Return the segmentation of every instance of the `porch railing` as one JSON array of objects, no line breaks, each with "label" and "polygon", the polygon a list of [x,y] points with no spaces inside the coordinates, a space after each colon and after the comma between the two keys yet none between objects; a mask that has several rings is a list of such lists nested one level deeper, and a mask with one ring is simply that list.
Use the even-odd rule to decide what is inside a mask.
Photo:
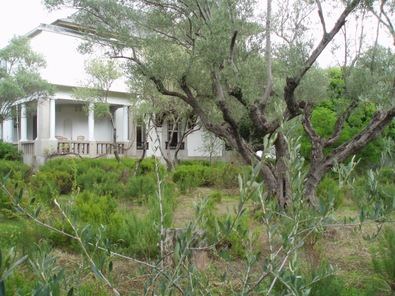
[{"label": "porch railing", "polygon": [[23,155],[28,155],[26,156],[34,155],[34,141],[22,141],[24,142],[20,142],[20,148],[18,148],[22,151]]},{"label": "porch railing", "polygon": [[[97,154],[100,155],[108,155],[113,154],[113,143],[111,142],[97,142]],[[125,154],[126,150],[125,149],[125,143],[117,143],[118,151],[119,154],[121,155]]]},{"label": "porch railing", "polygon": [[82,155],[87,155],[89,154],[90,144],[88,141],[58,141],[57,149],[57,153],[62,154],[70,154],[70,153]]}]

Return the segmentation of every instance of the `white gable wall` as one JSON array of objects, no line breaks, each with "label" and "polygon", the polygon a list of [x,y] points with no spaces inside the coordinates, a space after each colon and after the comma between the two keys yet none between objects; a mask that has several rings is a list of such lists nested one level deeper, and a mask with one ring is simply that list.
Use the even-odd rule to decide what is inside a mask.
[{"label": "white gable wall", "polygon": [[[49,31],[42,31],[37,35],[32,37],[30,43],[33,50],[43,56],[47,64],[45,68],[41,70],[42,77],[52,84],[56,84],[72,86],[81,86],[87,83],[89,77],[85,72],[85,62],[90,59],[100,56],[101,52],[95,51],[96,55],[84,55],[78,52],[78,46],[82,43],[82,39],[78,37]],[[124,79],[120,79],[113,83],[112,91],[128,92],[128,89],[125,83]]]}]

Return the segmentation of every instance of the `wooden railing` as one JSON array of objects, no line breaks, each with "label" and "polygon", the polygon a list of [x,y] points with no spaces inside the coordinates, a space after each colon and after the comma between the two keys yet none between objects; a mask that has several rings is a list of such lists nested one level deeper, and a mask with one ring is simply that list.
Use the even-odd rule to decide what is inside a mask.
[{"label": "wooden railing", "polygon": [[[113,143],[111,142],[97,142],[97,154],[100,155],[109,155],[113,154]],[[118,151],[118,152],[120,155],[125,154],[125,143],[117,143]]]},{"label": "wooden railing", "polygon": [[23,155],[34,155],[34,141],[24,141],[20,143],[20,150],[22,151]]},{"label": "wooden railing", "polygon": [[58,141],[57,149],[57,153],[60,154],[70,154],[87,155],[89,154],[90,144],[88,141]]}]

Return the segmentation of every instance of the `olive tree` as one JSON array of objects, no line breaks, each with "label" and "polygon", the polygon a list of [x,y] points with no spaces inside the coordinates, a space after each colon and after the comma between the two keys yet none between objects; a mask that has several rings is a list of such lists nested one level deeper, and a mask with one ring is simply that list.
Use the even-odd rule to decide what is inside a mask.
[{"label": "olive tree", "polygon": [[[316,64],[317,60],[340,32],[346,28],[346,23],[353,15],[362,10],[367,14],[376,15],[392,33],[393,5],[392,1],[368,2],[356,0],[324,2],[299,0],[280,2],[266,1],[264,17],[260,18],[254,12],[257,7],[255,2],[248,0],[224,0],[219,1],[197,0],[146,0],[130,1],[108,0],[46,0],[47,6],[53,8],[69,4],[78,9],[75,20],[84,28],[89,28],[91,42],[107,46],[110,57],[124,59],[129,65],[129,74],[149,82],[161,94],[182,101],[190,106],[205,128],[219,137],[240,154],[246,163],[261,163],[261,172],[268,192],[277,197],[281,207],[291,203],[292,195],[289,162],[289,150],[284,131],[288,126],[302,123],[312,145],[309,169],[305,183],[305,198],[313,205],[317,203],[315,191],[319,182],[335,163],[343,161],[360,150],[377,136],[392,120],[395,115],[393,83],[394,70],[392,65],[385,73],[391,78],[381,80],[385,104],[379,103],[376,111],[366,126],[346,142],[341,143],[337,141],[346,121],[358,104],[361,98],[374,99],[369,92],[359,96],[350,91],[348,105],[338,110],[337,119],[331,135],[327,139],[318,135],[311,123],[311,115],[315,105],[326,95],[328,81],[322,71]],[[351,63],[346,64],[344,69],[351,78],[351,85],[357,85],[359,72],[365,70],[358,57],[363,55],[362,46]],[[255,151],[261,149],[263,141],[268,138],[272,138],[276,153],[276,162],[268,162],[256,155]],[[248,139],[242,134],[242,121],[250,122],[253,128]],[[376,83],[374,79],[365,81],[363,91]],[[328,155],[327,149],[330,145],[334,147]]]},{"label": "olive tree", "polygon": [[33,51],[30,47],[28,39],[23,37],[14,37],[6,47],[0,50],[0,123],[11,115],[12,106],[14,102],[20,99],[33,99],[46,97],[51,93],[52,89],[48,83],[40,77],[39,70],[45,66],[45,62],[43,57]]}]

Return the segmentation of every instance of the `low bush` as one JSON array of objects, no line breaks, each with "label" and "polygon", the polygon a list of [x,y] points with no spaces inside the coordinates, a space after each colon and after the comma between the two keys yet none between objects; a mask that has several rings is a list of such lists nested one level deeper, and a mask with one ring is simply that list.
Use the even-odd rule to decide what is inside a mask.
[{"label": "low bush", "polygon": [[[126,254],[140,257],[151,258],[155,257],[158,253],[158,246],[160,238],[160,217],[159,204],[156,196],[151,196],[148,200],[146,206],[148,210],[143,216],[133,211],[118,211],[112,215],[111,220],[106,229],[106,237],[107,237]],[[170,197],[165,197],[163,205],[164,207],[164,226],[168,227],[171,225],[174,202]]]},{"label": "low bush", "polygon": [[84,191],[77,196],[74,204],[73,211],[78,221],[86,222],[86,223],[97,226],[102,224],[106,225],[111,223],[112,217],[116,211],[117,206],[113,198],[109,196],[99,196],[94,193],[88,191]]},{"label": "low bush", "polygon": [[[113,159],[69,159],[63,158],[49,161],[40,169],[32,179],[32,193],[42,199],[47,201],[52,199],[51,197],[61,194],[69,194],[76,185],[83,191],[88,190],[99,195],[108,195],[114,197],[138,197],[140,194],[144,197],[152,193],[152,181],[155,168],[155,162],[151,159],[147,159],[142,162],[140,169],[140,173],[135,177],[131,177],[134,170],[135,160],[129,159],[123,159],[120,163]],[[164,171],[163,166],[160,171]]]},{"label": "low bush", "polygon": [[34,243],[38,242],[41,236],[39,228],[35,224],[29,223],[24,220],[16,219],[10,220],[0,220],[0,249],[8,249],[14,247],[23,254],[29,253],[34,246]]},{"label": "low bush", "polygon": [[[9,192],[13,197],[20,193],[17,191],[21,188],[24,188],[29,179],[31,171],[28,166],[20,162],[10,161],[4,160],[0,160],[0,182]],[[0,189],[0,214],[4,214],[8,217],[13,216],[13,210],[12,210],[10,197],[8,195],[4,190]]]},{"label": "low bush", "polygon": [[139,198],[140,200],[144,200],[148,198],[150,196],[154,195],[157,189],[156,188],[156,181],[153,175],[139,175],[129,179],[125,185],[124,196],[126,198]]},{"label": "low bush", "polygon": [[344,200],[344,196],[341,189],[339,188],[338,181],[334,179],[329,176],[327,176],[323,178],[323,179],[317,187],[317,195],[324,204],[328,205],[329,203],[333,203],[334,208],[337,208],[343,204]]},{"label": "low bush", "polygon": [[377,248],[372,250],[372,261],[374,269],[389,286],[393,293],[395,293],[395,229],[389,227],[385,227],[382,238],[379,240],[379,244]]},{"label": "low bush", "polygon": [[238,186],[238,175],[242,172],[242,168],[228,163],[218,162],[209,167],[205,163],[197,162],[196,164],[190,163],[178,165],[173,174],[173,180],[180,188],[181,192],[185,192],[192,188],[203,186],[211,186],[229,188]]},{"label": "low bush", "polygon": [[22,155],[20,151],[19,152],[17,148],[15,145],[8,143],[7,143],[0,141],[0,160],[20,161],[22,160]]}]

